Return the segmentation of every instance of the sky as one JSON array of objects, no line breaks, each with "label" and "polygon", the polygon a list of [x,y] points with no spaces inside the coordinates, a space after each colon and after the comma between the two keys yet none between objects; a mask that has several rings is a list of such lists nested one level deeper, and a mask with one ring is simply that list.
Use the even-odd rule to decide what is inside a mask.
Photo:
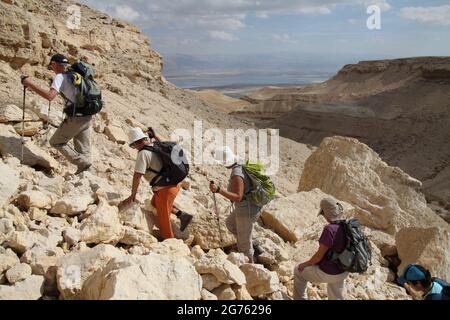
[{"label": "sky", "polygon": [[[230,56],[261,54],[273,55],[282,54],[299,55],[303,54],[316,55],[323,59],[339,57],[351,57],[355,59],[371,58],[376,59],[433,55],[450,55],[450,1],[355,0],[151,0],[83,0],[82,2],[118,18],[126,20],[136,25],[150,37],[152,47],[165,56],[169,57],[180,54],[198,57],[204,57],[217,55]],[[380,11],[379,20],[374,20],[374,10],[367,12],[374,4]],[[373,29],[376,21],[380,21],[379,28]],[[367,24],[369,19],[372,23],[370,30]]]}]

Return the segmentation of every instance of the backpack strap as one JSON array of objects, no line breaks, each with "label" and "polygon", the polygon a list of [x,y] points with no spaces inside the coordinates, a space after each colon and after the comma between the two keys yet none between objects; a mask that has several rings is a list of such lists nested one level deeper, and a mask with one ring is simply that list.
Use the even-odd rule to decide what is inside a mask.
[{"label": "backpack strap", "polygon": [[[147,172],[148,171],[155,173],[157,175],[150,181],[150,185],[151,185],[155,184],[158,179],[162,176],[163,170],[159,171],[157,171],[151,168],[147,168]],[[150,146],[144,146],[143,149],[140,150],[139,153],[145,150],[152,152],[154,154],[156,154],[154,147]]]}]

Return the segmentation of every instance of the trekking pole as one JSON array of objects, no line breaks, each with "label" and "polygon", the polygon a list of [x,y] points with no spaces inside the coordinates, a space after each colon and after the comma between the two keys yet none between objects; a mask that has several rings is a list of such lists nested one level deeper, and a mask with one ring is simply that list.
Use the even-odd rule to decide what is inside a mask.
[{"label": "trekking pole", "polygon": [[[26,89],[27,89],[24,85],[23,87],[23,106],[22,123],[21,142],[21,162],[23,165],[24,157],[24,146],[25,142],[24,137],[24,130],[25,114],[26,96]],[[21,76],[21,81],[25,80],[29,76]]]},{"label": "trekking pole", "polygon": [[[47,144],[48,140],[48,135],[50,128],[50,122],[49,124],[50,118],[51,102],[50,100],[48,106],[48,111],[46,123],[46,137],[45,141]],[[50,86],[52,85],[53,79],[54,78],[49,78]]]},{"label": "trekking pole", "polygon": [[[219,231],[220,241],[221,249],[223,245],[223,240],[221,227],[220,222],[220,216],[215,193],[213,193],[213,198],[215,210],[216,215],[217,219],[218,227]],[[214,184],[214,181],[211,181],[211,184]]]}]

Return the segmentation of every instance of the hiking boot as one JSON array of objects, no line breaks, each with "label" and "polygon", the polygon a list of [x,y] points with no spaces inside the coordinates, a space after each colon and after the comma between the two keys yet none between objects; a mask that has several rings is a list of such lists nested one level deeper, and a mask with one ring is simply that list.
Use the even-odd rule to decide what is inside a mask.
[{"label": "hiking boot", "polygon": [[254,256],[257,257],[263,253],[263,252],[259,246],[254,243],[253,244]]},{"label": "hiking boot", "polygon": [[86,165],[78,166],[78,170],[75,173],[75,175],[81,174],[83,172],[89,170],[92,165],[93,164],[88,164]]},{"label": "hiking boot", "polygon": [[194,216],[185,212],[183,212],[179,215],[178,219],[180,220],[180,231],[183,232],[187,227],[190,223],[193,217]]}]

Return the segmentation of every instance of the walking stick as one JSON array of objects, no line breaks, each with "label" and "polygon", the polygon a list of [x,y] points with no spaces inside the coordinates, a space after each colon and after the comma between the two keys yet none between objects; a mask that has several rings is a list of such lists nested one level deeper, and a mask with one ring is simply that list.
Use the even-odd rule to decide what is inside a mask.
[{"label": "walking stick", "polygon": [[[223,244],[222,229],[221,231],[220,217],[219,210],[217,206],[216,196],[214,192],[213,194],[213,198],[214,202],[215,212],[217,219],[218,226],[220,239],[220,245],[222,249]],[[214,181],[211,181],[211,184],[214,184]]]},{"label": "walking stick", "polygon": [[[25,113],[26,95],[26,89],[27,89],[24,85],[23,90],[23,105],[22,124],[21,143],[22,144],[21,149],[21,162],[23,165],[24,157],[24,146],[25,142],[24,137],[24,131]],[[26,76],[22,76],[21,79],[22,81],[28,77]]]}]

